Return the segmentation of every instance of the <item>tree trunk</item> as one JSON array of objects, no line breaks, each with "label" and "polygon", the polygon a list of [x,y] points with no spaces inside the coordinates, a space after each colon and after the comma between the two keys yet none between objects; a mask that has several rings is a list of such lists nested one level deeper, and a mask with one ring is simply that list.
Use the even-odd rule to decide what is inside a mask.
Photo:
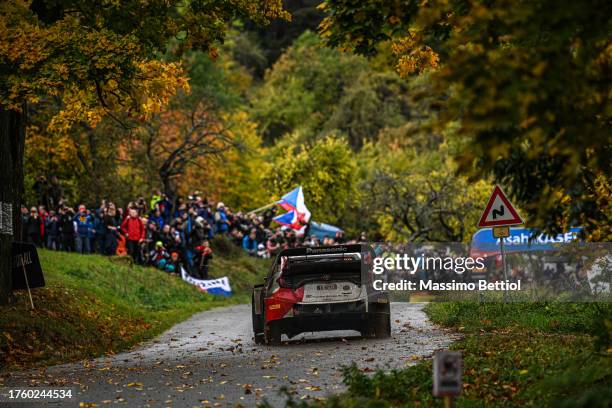
[{"label": "tree trunk", "polygon": [[21,112],[8,109],[0,104],[0,212],[0,304],[7,304],[11,289],[11,243],[15,240],[22,240],[21,215],[21,201],[24,192],[23,175],[23,158],[25,141],[26,119],[26,107],[24,103]]},{"label": "tree trunk", "polygon": [[159,175],[160,179],[161,179],[164,191],[163,191],[168,197],[168,198],[172,203],[174,199],[175,199],[177,195],[175,190],[175,186],[172,180],[171,179],[172,177],[166,173],[160,170]]}]

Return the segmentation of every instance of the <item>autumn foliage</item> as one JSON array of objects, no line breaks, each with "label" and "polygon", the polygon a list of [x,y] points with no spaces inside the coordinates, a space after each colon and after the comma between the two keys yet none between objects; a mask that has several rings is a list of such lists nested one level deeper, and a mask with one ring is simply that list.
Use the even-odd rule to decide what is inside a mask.
[{"label": "autumn foliage", "polygon": [[436,0],[424,2],[375,0],[358,2],[327,0],[320,6],[327,16],[320,25],[320,34],[329,44],[367,55],[377,54],[389,41],[396,57],[396,70],[404,77],[425,73],[429,76],[433,93],[440,96],[437,129],[443,129],[454,122],[459,125],[457,135],[471,142],[456,155],[462,173],[475,180],[486,174],[508,187],[515,199],[523,205],[531,226],[551,231],[558,231],[569,226],[582,225],[591,240],[609,240],[612,233],[610,215],[610,69],[612,62],[610,35],[610,3],[605,1],[592,2],[543,0],[517,4],[513,1],[473,2]]}]

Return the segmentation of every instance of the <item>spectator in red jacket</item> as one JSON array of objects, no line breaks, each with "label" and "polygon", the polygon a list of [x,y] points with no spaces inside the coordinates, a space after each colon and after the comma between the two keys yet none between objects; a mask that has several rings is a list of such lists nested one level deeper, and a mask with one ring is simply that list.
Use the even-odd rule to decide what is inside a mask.
[{"label": "spectator in red jacket", "polygon": [[136,263],[140,263],[140,244],[144,241],[145,233],[145,229],[143,223],[139,217],[138,210],[134,208],[129,208],[129,215],[126,217],[121,225],[121,229],[126,237],[126,248],[128,253]]}]

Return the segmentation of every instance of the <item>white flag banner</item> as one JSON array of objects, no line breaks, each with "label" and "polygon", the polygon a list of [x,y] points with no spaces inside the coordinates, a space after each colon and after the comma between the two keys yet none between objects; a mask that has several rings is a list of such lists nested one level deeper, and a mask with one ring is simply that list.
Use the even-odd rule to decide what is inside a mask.
[{"label": "white flag banner", "polygon": [[197,287],[204,292],[217,295],[230,296],[232,295],[232,291],[228,277],[224,277],[215,279],[207,280],[198,279],[194,278],[187,273],[184,268],[181,267],[181,276],[183,280]]}]

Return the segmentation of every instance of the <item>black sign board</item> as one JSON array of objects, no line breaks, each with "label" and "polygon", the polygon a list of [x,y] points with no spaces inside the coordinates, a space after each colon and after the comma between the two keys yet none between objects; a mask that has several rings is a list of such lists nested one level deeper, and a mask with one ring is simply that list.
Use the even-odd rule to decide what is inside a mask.
[{"label": "black sign board", "polygon": [[433,395],[438,397],[443,396],[457,396],[461,394],[462,388],[462,355],[460,352],[444,350],[440,350],[434,354],[433,365]]},{"label": "black sign board", "polygon": [[[23,289],[27,289],[28,284],[30,288],[45,287],[45,282],[37,251],[36,246],[32,244],[20,242],[12,242],[12,290]],[[27,286],[26,279],[24,275],[24,266],[27,277]]]}]

